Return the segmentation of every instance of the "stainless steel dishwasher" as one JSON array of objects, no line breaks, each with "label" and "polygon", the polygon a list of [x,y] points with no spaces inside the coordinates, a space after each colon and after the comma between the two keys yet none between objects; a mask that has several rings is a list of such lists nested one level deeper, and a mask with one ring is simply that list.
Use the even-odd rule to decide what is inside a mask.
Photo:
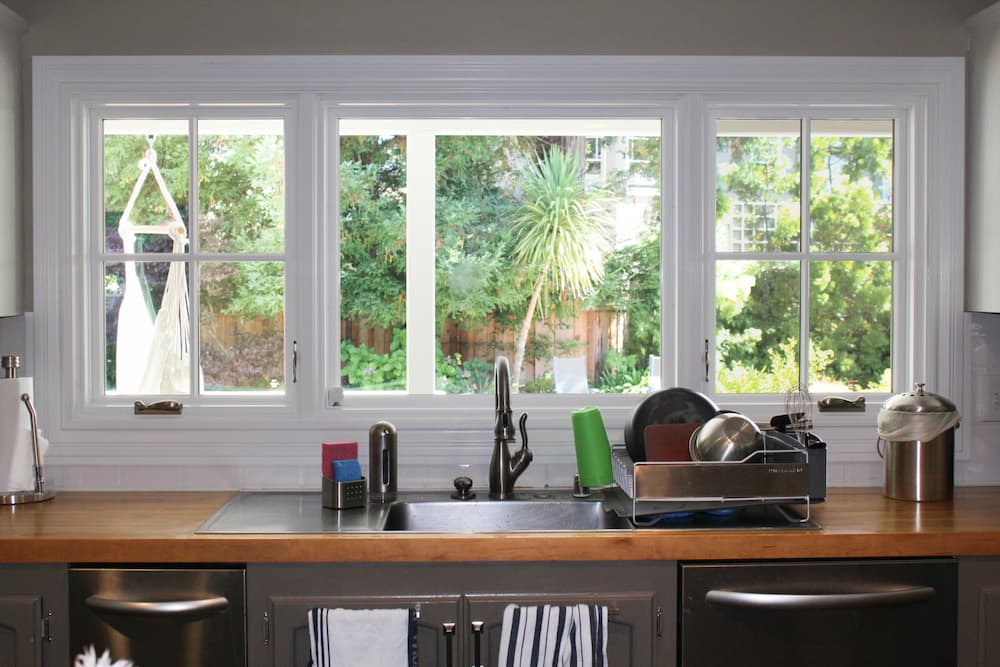
[{"label": "stainless steel dishwasher", "polygon": [[86,646],[94,645],[99,656],[107,648],[113,659],[129,659],[139,667],[246,667],[245,624],[245,568],[137,568],[72,568],[69,573],[70,595],[70,629],[71,651],[76,655]]},{"label": "stainless steel dishwasher", "polygon": [[838,665],[894,665],[910,667],[955,667],[957,658],[957,564],[951,559],[915,559],[703,564],[681,565],[680,667],[707,667],[727,665],[746,667],[792,667]]}]

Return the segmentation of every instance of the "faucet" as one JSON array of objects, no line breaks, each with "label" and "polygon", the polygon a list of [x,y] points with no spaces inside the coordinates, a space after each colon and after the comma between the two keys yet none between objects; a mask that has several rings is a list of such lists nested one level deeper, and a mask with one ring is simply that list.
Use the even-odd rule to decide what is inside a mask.
[{"label": "faucet", "polygon": [[512,498],[515,481],[532,462],[533,454],[528,448],[526,428],[527,413],[522,413],[519,422],[522,446],[512,455],[506,443],[514,441],[516,435],[512,421],[510,402],[509,362],[505,356],[498,356],[495,363],[495,394],[496,400],[494,433],[495,441],[491,459],[489,478],[489,498],[502,500]]}]

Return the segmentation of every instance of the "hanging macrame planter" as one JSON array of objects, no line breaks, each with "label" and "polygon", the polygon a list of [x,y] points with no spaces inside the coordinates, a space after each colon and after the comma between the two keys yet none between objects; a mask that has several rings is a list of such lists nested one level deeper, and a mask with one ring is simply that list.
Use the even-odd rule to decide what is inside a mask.
[{"label": "hanging macrame planter", "polygon": [[[119,393],[146,394],[187,394],[190,390],[190,320],[186,262],[171,261],[160,306],[153,319],[147,301],[144,282],[134,260],[125,260],[125,287],[118,320],[116,355],[116,387]],[[123,253],[134,254],[136,234],[160,234],[172,238],[172,254],[183,254],[188,243],[187,228],[158,168],[156,151],[152,148],[153,138],[149,136],[149,147],[140,163],[140,173],[119,222],[118,232],[123,240]],[[151,174],[167,207],[170,219],[159,225],[141,225],[133,222],[131,216],[143,184]]]}]

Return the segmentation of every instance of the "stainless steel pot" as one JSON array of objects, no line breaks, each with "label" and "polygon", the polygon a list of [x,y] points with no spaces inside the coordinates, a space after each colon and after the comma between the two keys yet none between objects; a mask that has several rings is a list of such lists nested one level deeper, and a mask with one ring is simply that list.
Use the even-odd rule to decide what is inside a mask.
[{"label": "stainless steel pot", "polygon": [[876,443],[877,452],[884,461],[884,495],[891,498],[914,501],[935,501],[952,499],[954,487],[954,437],[960,416],[954,403],[944,397],[924,391],[922,384],[917,384],[915,390],[889,398],[880,411],[878,419],[879,434]]}]

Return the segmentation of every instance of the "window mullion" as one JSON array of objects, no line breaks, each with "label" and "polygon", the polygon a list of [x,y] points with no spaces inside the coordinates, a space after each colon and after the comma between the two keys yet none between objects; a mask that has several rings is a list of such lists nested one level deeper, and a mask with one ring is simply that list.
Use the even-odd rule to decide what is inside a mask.
[{"label": "window mullion", "polygon": [[800,230],[801,244],[800,251],[802,259],[800,263],[800,337],[799,360],[799,382],[801,387],[809,387],[809,362],[810,310],[811,292],[810,277],[811,265],[810,261],[811,239],[811,119],[807,116],[802,118],[800,148],[800,187],[801,225]]},{"label": "window mullion", "polygon": [[407,359],[407,387],[410,394],[433,394],[435,386],[435,253],[435,136],[432,131],[421,129],[407,133],[406,156],[407,171],[406,182],[406,215],[407,263],[406,267]]},{"label": "window mullion", "polygon": [[188,234],[187,262],[189,271],[190,281],[188,286],[189,294],[190,349],[189,360],[190,369],[189,378],[189,390],[194,397],[201,394],[200,372],[201,362],[200,329],[200,263],[192,259],[200,250],[200,240],[196,222],[198,218],[199,201],[198,178],[199,161],[198,150],[198,119],[190,119],[189,124],[189,177]]}]

